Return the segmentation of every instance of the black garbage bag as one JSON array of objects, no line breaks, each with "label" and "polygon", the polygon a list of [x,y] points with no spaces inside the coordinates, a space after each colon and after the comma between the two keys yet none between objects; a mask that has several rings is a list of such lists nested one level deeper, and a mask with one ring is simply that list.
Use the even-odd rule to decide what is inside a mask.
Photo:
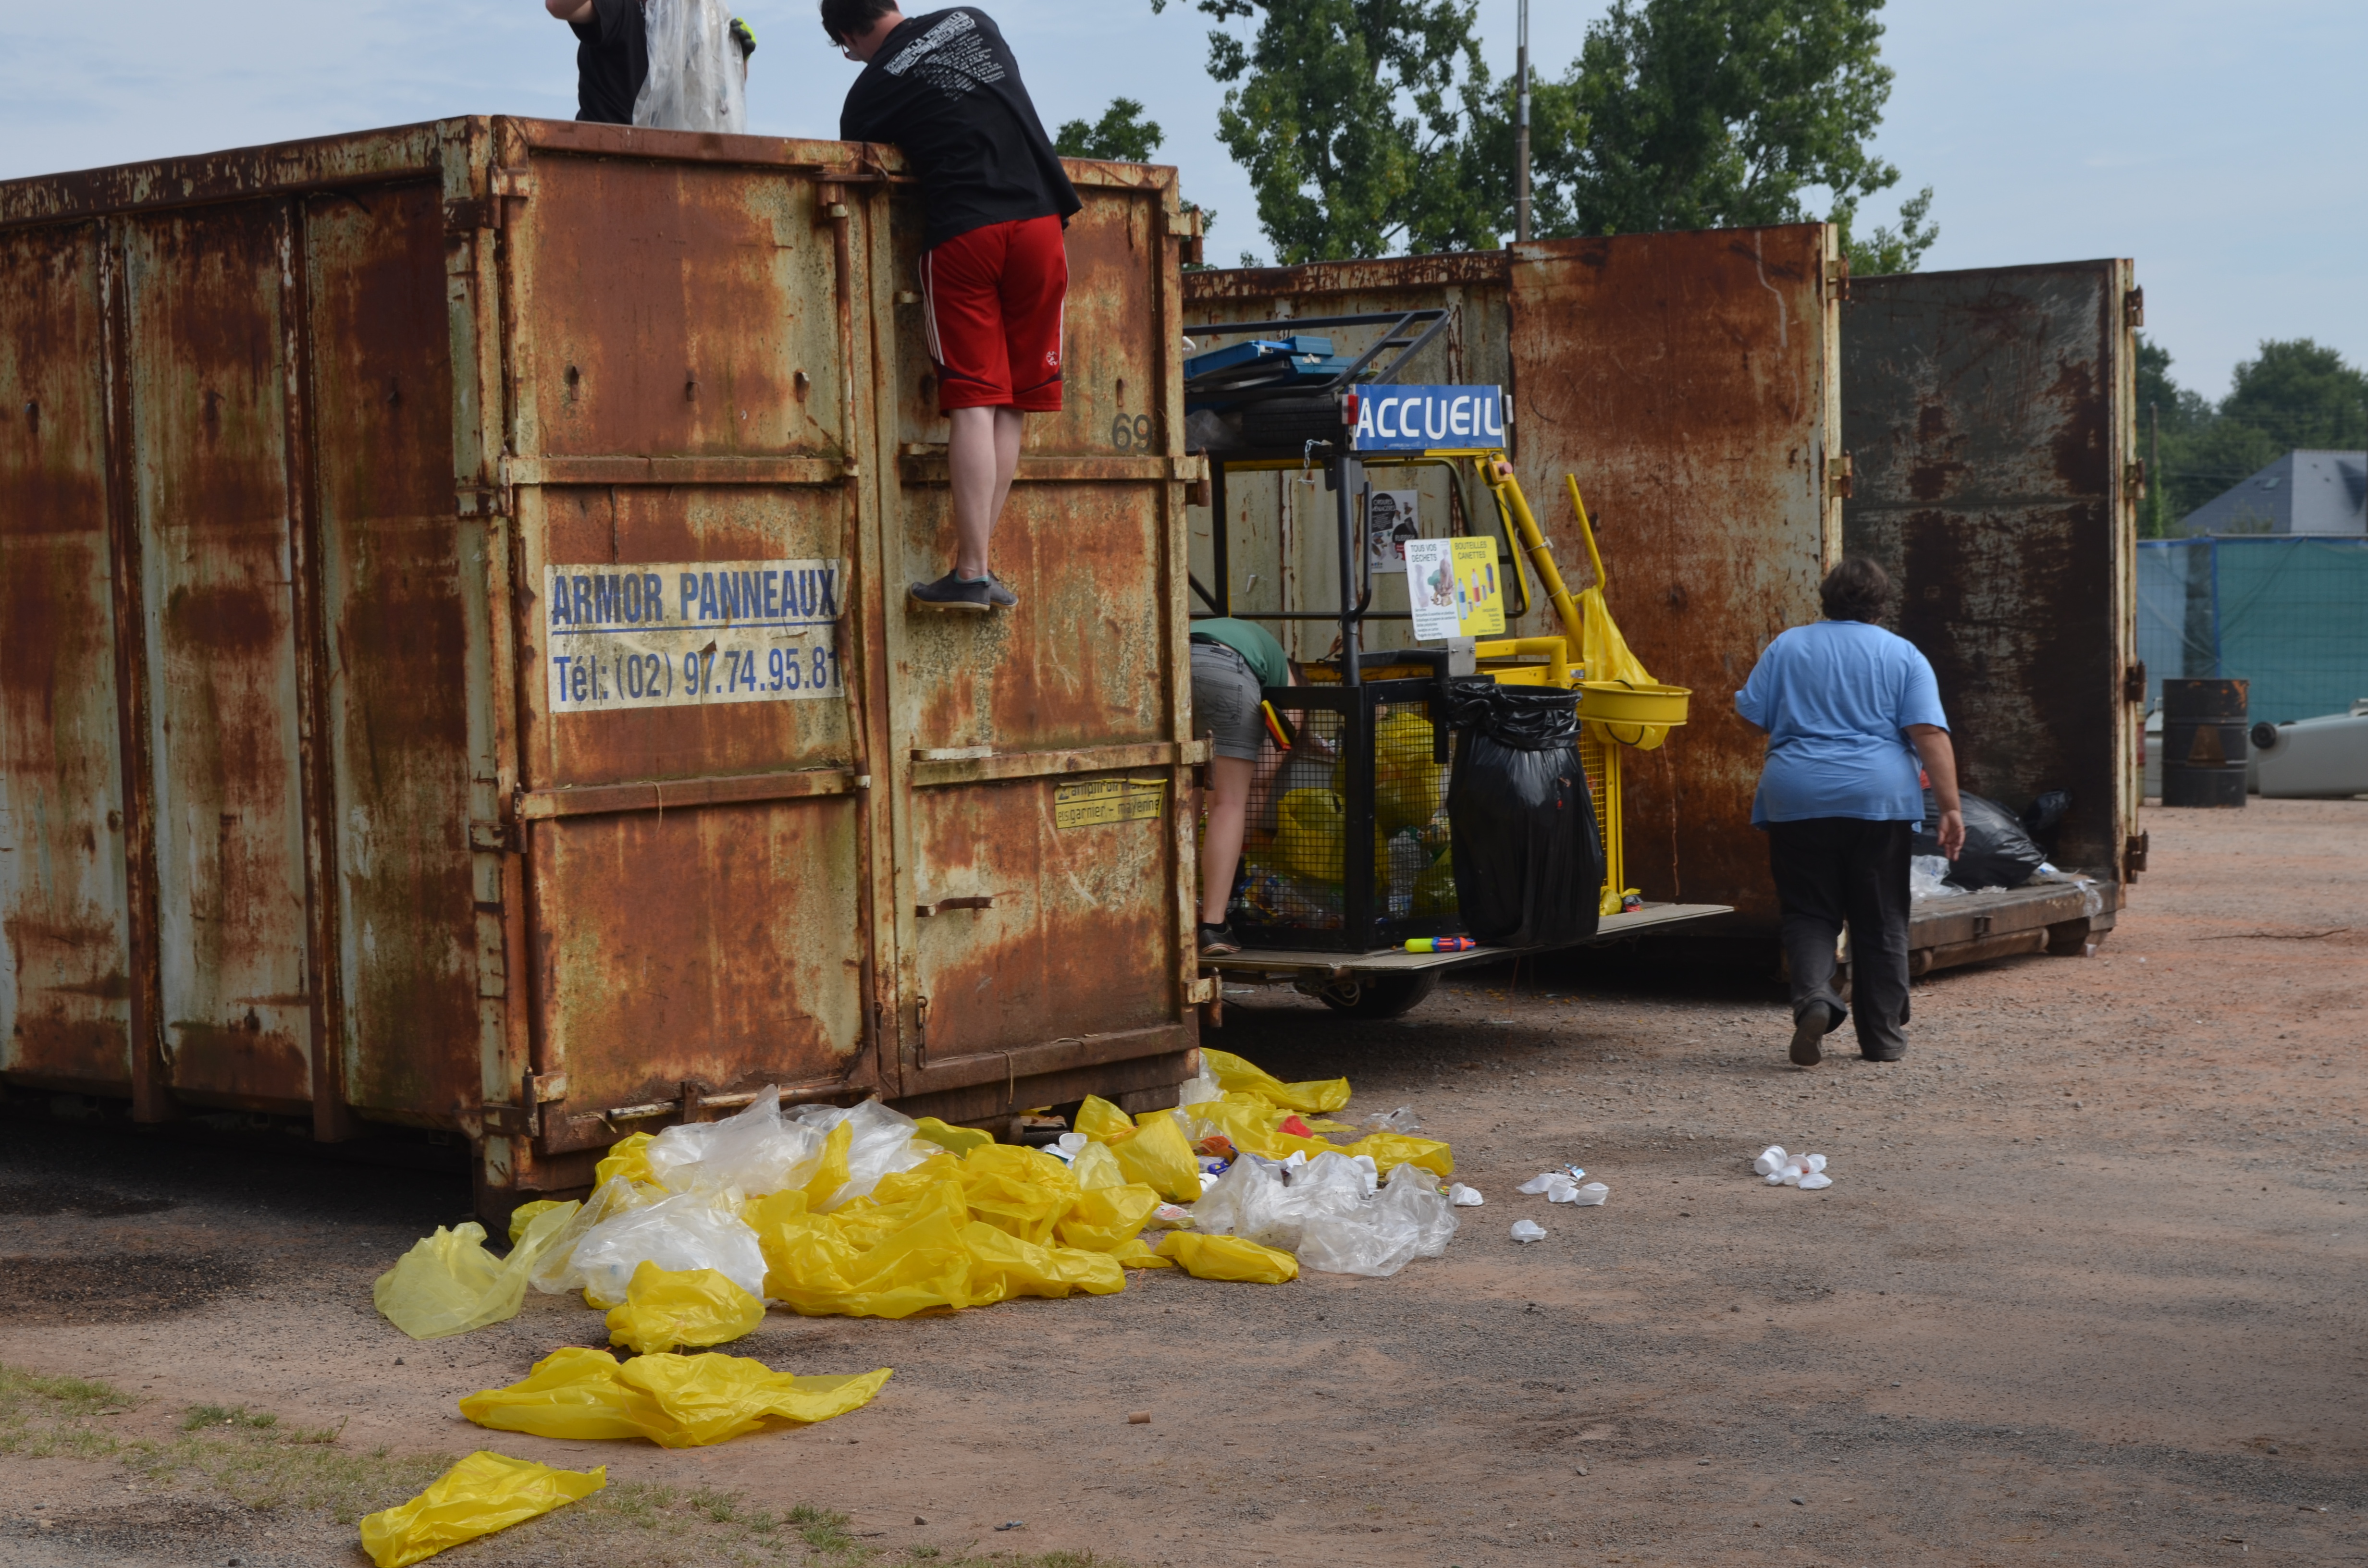
[{"label": "black garbage bag", "polygon": [[2052,850],[2055,833],[2070,812],[2071,797],[2068,791],[2055,790],[2042,792],[2022,814],[2021,820],[2025,831],[2043,846]]},{"label": "black garbage bag", "polygon": [[1451,682],[1447,708],[1456,733],[1448,799],[1454,878],[1461,914],[1469,934],[1482,942],[1516,946],[1555,946],[1584,940],[1598,931],[1604,864],[1591,800],[1579,759],[1576,691],[1499,686],[1489,680]]},{"label": "black garbage bag", "polygon": [[[1966,841],[1961,858],[1952,865],[1945,881],[1969,890],[2020,887],[2030,881],[2046,860],[2045,854],[2025,831],[2022,822],[2002,804],[1967,791],[1961,794],[1966,831]],[[1911,853],[1920,856],[1942,854],[1937,836],[1939,814],[1931,790],[1924,792],[1924,830],[1914,836]]]}]

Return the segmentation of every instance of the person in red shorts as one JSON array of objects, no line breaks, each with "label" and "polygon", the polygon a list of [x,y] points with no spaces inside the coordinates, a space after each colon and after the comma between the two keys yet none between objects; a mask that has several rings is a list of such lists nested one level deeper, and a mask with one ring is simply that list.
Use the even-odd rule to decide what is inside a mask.
[{"label": "person in red shorts", "polygon": [[953,571],[909,590],[916,608],[980,613],[1016,607],[1018,597],[990,570],[989,543],[1016,472],[1026,414],[1061,411],[1064,310],[1067,276],[1062,234],[1067,220],[1081,206],[1022,84],[1016,61],[993,20],[976,8],[961,6],[908,18],[889,0],[821,0],[823,25],[848,59],[865,64],[842,109],[841,139],[896,143],[920,176],[928,221],[920,281],[928,350],[938,369],[939,407],[951,425],[950,465],[958,552]]}]

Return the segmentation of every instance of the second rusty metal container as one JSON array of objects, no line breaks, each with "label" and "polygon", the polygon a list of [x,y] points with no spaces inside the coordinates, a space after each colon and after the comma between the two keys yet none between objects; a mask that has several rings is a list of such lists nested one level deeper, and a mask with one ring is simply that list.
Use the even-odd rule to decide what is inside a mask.
[{"label": "second rusty metal container", "polygon": [[915,294],[919,199],[889,149],[472,119],[0,186],[0,1079],[15,1086],[129,1097],[142,1119],[211,1107],[305,1116],[330,1141],[373,1120],[461,1131],[474,1142],[485,1207],[586,1182],[597,1153],[625,1132],[724,1113],[770,1084],[792,1098],[886,1097],[957,1120],[1096,1093],[1147,1104],[1185,1077],[1199,993],[1190,921],[1183,493],[1206,469],[1181,452],[1178,250],[1192,231],[1168,169],[1075,165],[1067,413],[1034,419],[996,559],[1023,605],[986,621],[909,616],[904,585],[942,572],[951,549],[945,445]]}]

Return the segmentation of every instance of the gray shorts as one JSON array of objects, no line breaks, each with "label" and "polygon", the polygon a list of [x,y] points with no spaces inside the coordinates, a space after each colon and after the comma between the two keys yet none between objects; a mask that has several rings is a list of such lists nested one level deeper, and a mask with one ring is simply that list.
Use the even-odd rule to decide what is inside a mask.
[{"label": "gray shorts", "polygon": [[1262,687],[1240,653],[1220,643],[1194,642],[1190,645],[1194,735],[1212,738],[1214,756],[1257,762],[1265,735],[1261,714]]}]

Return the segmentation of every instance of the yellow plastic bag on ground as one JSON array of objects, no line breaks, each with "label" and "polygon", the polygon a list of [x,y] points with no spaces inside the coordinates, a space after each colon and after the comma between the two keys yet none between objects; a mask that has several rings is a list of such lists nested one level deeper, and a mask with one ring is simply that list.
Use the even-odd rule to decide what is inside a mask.
[{"label": "yellow plastic bag on ground", "polygon": [[1133,1137],[1110,1146],[1121,1172],[1129,1182],[1149,1187],[1164,1198],[1185,1204],[1199,1200],[1202,1187],[1198,1160],[1173,1112],[1164,1110],[1145,1114]]},{"label": "yellow plastic bag on ground", "polygon": [[1202,1071],[1214,1079],[1224,1090],[1257,1095],[1283,1108],[1306,1113],[1327,1113],[1346,1107],[1350,1096],[1350,1084],[1347,1078],[1285,1084],[1239,1056],[1205,1047],[1201,1049]]},{"label": "yellow plastic bag on ground", "polygon": [[1099,1253],[1115,1253],[1135,1238],[1161,1202],[1159,1194],[1147,1185],[1130,1184],[1081,1190],[1066,1216],[1059,1221],[1056,1229],[1059,1242],[1065,1246]]},{"label": "yellow plastic bag on ground", "polygon": [[534,1219],[546,1212],[563,1206],[559,1200],[534,1200],[518,1206],[512,1212],[508,1222],[507,1233],[511,1245],[515,1247],[521,1239]]},{"label": "yellow plastic bag on ground", "polygon": [[1158,1256],[1174,1260],[1195,1278],[1281,1284],[1296,1278],[1300,1268],[1293,1256],[1235,1236],[1205,1234],[1180,1231],[1170,1233],[1158,1248]]},{"label": "yellow plastic bag on ground", "polygon": [[1098,1096],[1088,1096],[1083,1101],[1075,1119],[1075,1131],[1096,1142],[1113,1145],[1123,1142],[1133,1137],[1137,1130],[1136,1123],[1115,1105]]},{"label": "yellow plastic bag on ground", "polygon": [[519,1383],[471,1394],[458,1402],[461,1414],[478,1426],[561,1439],[618,1439],[642,1437],[669,1449],[709,1445],[769,1426],[812,1424],[844,1415],[869,1403],[892,1374],[887,1369],[855,1376],[802,1377],[778,1373],[753,1359],[713,1354],[685,1356],[665,1353],[638,1357],[622,1366],[605,1350],[568,1347],[546,1356]]},{"label": "yellow plastic bag on ground", "polygon": [[596,1187],[620,1175],[634,1182],[656,1186],[661,1185],[645,1153],[647,1146],[655,1141],[655,1135],[648,1133],[632,1133],[617,1142],[595,1166],[594,1184]]},{"label": "yellow plastic bag on ground", "polygon": [[1121,1169],[1107,1143],[1089,1142],[1070,1161],[1070,1173],[1081,1192],[1128,1185]]},{"label": "yellow plastic bag on ground", "polygon": [[942,1178],[923,1194],[889,1206],[855,1204],[835,1215],[814,1217],[783,1203],[753,1220],[767,1260],[766,1293],[803,1315],[852,1315],[901,1319],[924,1311],[959,1309],[973,1304],[970,1294],[971,1256],[961,1234],[971,1220],[959,1183]]},{"label": "yellow plastic bag on ground", "polygon": [[359,1522],[361,1544],[378,1568],[406,1568],[450,1547],[509,1528],[604,1489],[605,1466],[585,1472],[564,1471],[483,1450],[463,1459],[411,1501],[363,1517]]},{"label": "yellow plastic bag on ground", "polygon": [[485,1231],[473,1221],[449,1231],[441,1228],[417,1244],[373,1283],[373,1304],[393,1324],[414,1339],[433,1339],[470,1331],[514,1317],[521,1308],[529,1276],[581,1206],[570,1201],[548,1208],[529,1220],[507,1259],[496,1259],[484,1246]]},{"label": "yellow plastic bag on ground", "polygon": [[1342,1147],[1341,1152],[1350,1156],[1368,1155],[1374,1159],[1377,1170],[1383,1179],[1401,1164],[1412,1164],[1429,1170],[1443,1177],[1455,1174],[1451,1146],[1442,1142],[1399,1133],[1377,1132]]},{"label": "yellow plastic bag on ground", "polygon": [[607,1312],[611,1343],[644,1355],[680,1347],[705,1347],[745,1337],[763,1323],[765,1303],[715,1269],[669,1271],[646,1259],[638,1266],[629,1284],[627,1301]]},{"label": "yellow plastic bag on ground", "polygon": [[994,1145],[973,1150],[964,1160],[961,1183],[973,1217],[1029,1244],[1042,1244],[1051,1240],[1055,1224],[1079,1196],[1071,1173],[1058,1160],[1031,1149],[1012,1145]]},{"label": "yellow plastic bag on ground", "polygon": [[1027,1243],[988,1224],[974,1221],[964,1228],[961,1240],[970,1255],[970,1291],[975,1305],[1017,1297],[1064,1298],[1075,1292],[1098,1295],[1116,1293],[1124,1290],[1124,1272],[1118,1261],[1106,1254]]},{"label": "yellow plastic bag on ground", "polygon": [[957,1155],[966,1154],[970,1150],[995,1142],[994,1134],[981,1130],[952,1126],[934,1117],[921,1117],[916,1122],[916,1135]]}]

